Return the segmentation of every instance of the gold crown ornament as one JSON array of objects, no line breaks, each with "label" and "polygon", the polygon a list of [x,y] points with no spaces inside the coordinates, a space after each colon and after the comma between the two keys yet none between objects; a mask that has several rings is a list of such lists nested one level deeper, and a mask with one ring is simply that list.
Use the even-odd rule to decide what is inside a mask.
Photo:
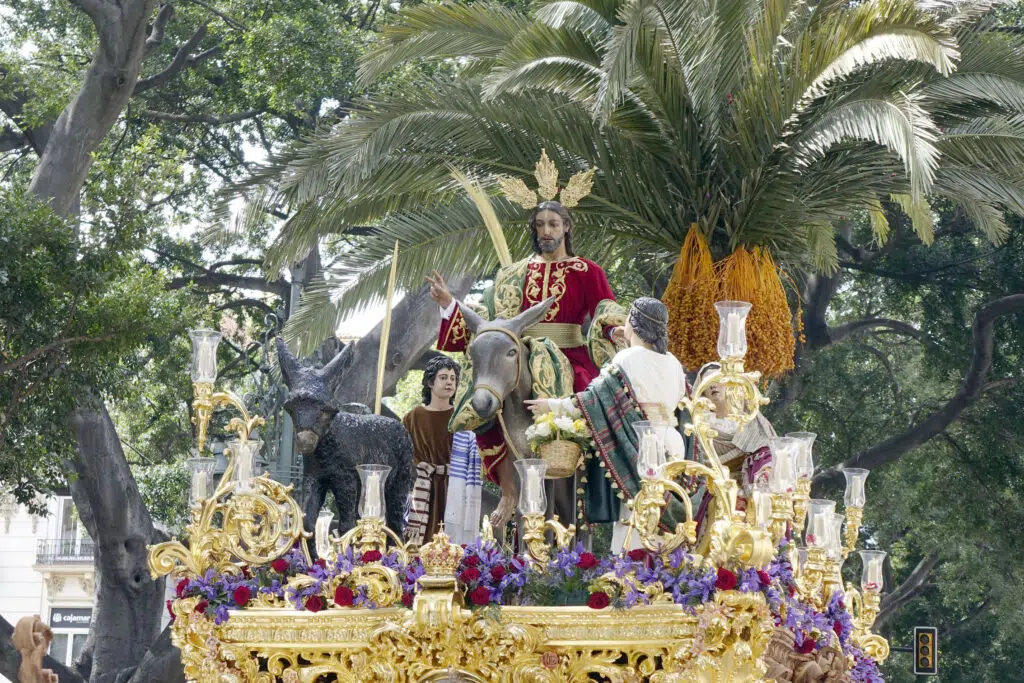
[{"label": "gold crown ornament", "polygon": [[420,547],[420,557],[425,570],[428,575],[437,576],[455,575],[464,555],[462,547],[452,542],[444,531],[442,523],[430,542]]},{"label": "gold crown ornament", "polygon": [[535,209],[539,202],[538,197],[544,201],[553,200],[557,195],[563,207],[570,208],[577,206],[581,200],[590,194],[596,167],[574,174],[566,186],[560,190],[558,186],[558,169],[546,154],[546,150],[542,149],[541,157],[536,166],[535,176],[538,183],[537,191],[530,190],[522,179],[499,175],[498,182],[506,197],[526,209]]}]

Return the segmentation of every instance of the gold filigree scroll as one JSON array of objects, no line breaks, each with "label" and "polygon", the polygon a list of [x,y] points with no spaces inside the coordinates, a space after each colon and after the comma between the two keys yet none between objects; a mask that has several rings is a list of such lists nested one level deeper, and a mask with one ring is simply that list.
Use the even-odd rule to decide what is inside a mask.
[{"label": "gold filigree scroll", "polygon": [[211,567],[222,573],[236,574],[240,571],[238,562],[254,565],[266,564],[283,555],[299,541],[308,561],[309,557],[305,542],[311,535],[303,530],[303,514],[298,504],[289,494],[293,487],[283,485],[264,475],[254,479],[251,493],[235,493],[236,482],[226,480],[225,474],[214,495],[193,509],[191,522],[186,533],[192,542],[188,548],[176,540],[151,546],[148,560],[150,572],[154,578],[172,573],[200,576]]}]

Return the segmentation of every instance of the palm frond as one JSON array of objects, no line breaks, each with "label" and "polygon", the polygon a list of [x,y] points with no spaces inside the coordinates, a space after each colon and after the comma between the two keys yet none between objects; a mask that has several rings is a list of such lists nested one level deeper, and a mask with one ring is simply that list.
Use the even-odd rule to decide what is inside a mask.
[{"label": "palm frond", "polygon": [[928,193],[938,162],[938,153],[934,144],[938,131],[926,112],[911,94],[892,99],[861,99],[845,101],[824,113],[793,140],[792,145],[799,163],[805,166],[828,151],[832,146],[843,140],[865,140],[884,146],[899,157],[903,162],[911,183],[911,194],[916,200]]},{"label": "palm frond", "polygon": [[877,244],[882,245],[887,242],[890,231],[890,226],[887,217],[879,199],[875,196],[869,203],[867,208],[873,236]]},{"label": "palm frond", "polygon": [[934,241],[934,218],[930,204],[925,199],[916,199],[910,195],[900,194],[895,194],[891,196],[892,201],[899,205],[904,212],[911,220],[912,228],[924,244],[929,245]]},{"label": "palm frond", "polygon": [[360,64],[357,77],[357,87],[368,87],[378,78],[410,60],[455,58],[483,60],[491,60],[497,57],[507,42],[531,22],[529,18],[499,4],[482,2],[471,4],[425,4],[407,8],[398,22],[386,28],[380,44],[368,54]]}]

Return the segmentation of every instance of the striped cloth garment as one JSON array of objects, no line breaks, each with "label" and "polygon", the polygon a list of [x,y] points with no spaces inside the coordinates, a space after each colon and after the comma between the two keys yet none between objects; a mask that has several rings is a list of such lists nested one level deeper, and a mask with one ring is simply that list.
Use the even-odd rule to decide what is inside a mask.
[{"label": "striped cloth garment", "polygon": [[473,542],[478,537],[481,512],[481,494],[482,488],[481,473],[482,465],[475,435],[471,430],[454,433],[449,471],[449,481],[444,520],[445,530],[454,543],[460,544]]}]

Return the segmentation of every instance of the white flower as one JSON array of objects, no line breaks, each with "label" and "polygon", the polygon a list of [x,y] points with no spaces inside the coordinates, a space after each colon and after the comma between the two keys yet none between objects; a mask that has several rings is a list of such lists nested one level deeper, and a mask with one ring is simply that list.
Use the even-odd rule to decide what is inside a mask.
[{"label": "white flower", "polygon": [[554,423],[557,428],[562,431],[571,433],[574,431],[573,420],[572,418],[565,416],[562,416],[555,418]]},{"label": "white flower", "polygon": [[540,438],[547,437],[551,435],[550,423],[546,422],[542,422],[534,425],[533,427],[535,431],[535,436]]}]

